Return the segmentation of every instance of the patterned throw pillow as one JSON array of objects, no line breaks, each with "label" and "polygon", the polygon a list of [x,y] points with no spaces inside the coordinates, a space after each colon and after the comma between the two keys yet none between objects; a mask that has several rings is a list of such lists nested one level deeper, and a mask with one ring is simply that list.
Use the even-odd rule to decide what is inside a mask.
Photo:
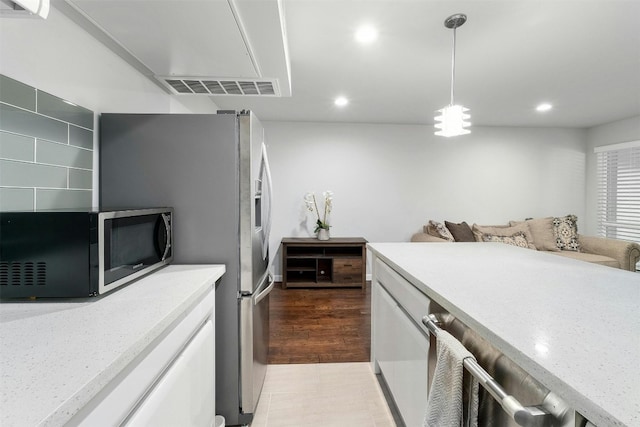
[{"label": "patterned throw pillow", "polygon": [[472,228],[473,233],[477,241],[481,242],[485,241],[483,238],[484,234],[501,237],[508,237],[517,234],[522,234],[527,241],[527,248],[534,250],[538,249],[534,244],[534,240],[530,231],[528,223],[524,222],[517,225],[511,226],[506,225],[494,226],[481,226],[474,224]]},{"label": "patterned throw pillow", "polygon": [[564,250],[580,252],[580,246],[578,240],[577,220],[577,216],[573,215],[568,215],[564,217],[554,217],[553,220],[554,233],[556,240],[556,245],[560,250]]},{"label": "patterned throw pillow", "polygon": [[[529,218],[524,221],[528,224],[533,239],[533,243],[537,250],[554,251],[560,251],[556,243],[556,238],[554,232],[553,217],[545,217],[543,218]],[[510,221],[509,224],[513,226],[523,223],[523,221]]]},{"label": "patterned throw pillow", "polygon": [[519,232],[509,236],[500,236],[488,234],[482,234],[482,241],[487,242],[497,242],[515,246],[525,248],[530,248],[529,243],[526,236],[524,232]]},{"label": "patterned throw pillow", "polygon": [[441,238],[446,240],[450,242],[454,242],[455,240],[453,236],[443,223],[438,222],[431,220],[429,220],[428,224],[424,227],[424,231],[428,234],[432,236]]}]

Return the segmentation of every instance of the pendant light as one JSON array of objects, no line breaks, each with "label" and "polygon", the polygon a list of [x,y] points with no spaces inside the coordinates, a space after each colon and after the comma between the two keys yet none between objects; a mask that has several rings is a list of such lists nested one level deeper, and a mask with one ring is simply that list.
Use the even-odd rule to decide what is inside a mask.
[{"label": "pendant light", "polygon": [[454,100],[455,66],[456,29],[464,24],[468,18],[463,14],[455,14],[448,17],[444,22],[445,27],[453,30],[453,43],[452,56],[451,79],[451,83],[450,104],[442,109],[436,111],[441,114],[435,117],[436,122],[435,127],[440,130],[435,131],[435,135],[448,137],[469,134],[470,130],[466,128],[472,124],[466,120],[471,117],[467,113],[469,110],[461,105],[455,105]]}]

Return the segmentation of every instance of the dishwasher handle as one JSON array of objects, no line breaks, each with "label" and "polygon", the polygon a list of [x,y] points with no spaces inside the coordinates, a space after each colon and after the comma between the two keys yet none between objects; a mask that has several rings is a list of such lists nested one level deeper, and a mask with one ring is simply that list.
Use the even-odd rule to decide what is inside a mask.
[{"label": "dishwasher handle", "polygon": [[[506,413],[519,425],[525,427],[542,427],[553,425],[552,421],[553,415],[542,408],[538,407],[525,407],[514,397],[508,394],[492,376],[473,359],[465,358],[463,362],[464,366],[493,397],[501,406]],[[422,317],[422,322],[435,337],[443,330],[438,325],[439,320],[435,315],[432,314]]]}]

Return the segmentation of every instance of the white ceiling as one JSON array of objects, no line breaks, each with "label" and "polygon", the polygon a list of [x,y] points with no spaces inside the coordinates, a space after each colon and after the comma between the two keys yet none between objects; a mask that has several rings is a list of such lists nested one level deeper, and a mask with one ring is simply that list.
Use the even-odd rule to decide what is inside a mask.
[{"label": "white ceiling", "polygon": [[[68,0],[89,15],[94,12],[104,21],[102,28],[156,74],[172,73],[226,77],[253,77],[278,78],[285,87],[290,83],[291,97],[211,97],[221,109],[252,109],[264,120],[432,124],[434,111],[449,103],[452,30],[444,28],[443,19],[454,13],[466,13],[469,21],[457,31],[456,70],[456,102],[470,108],[473,125],[496,126],[543,126],[588,127],[640,114],[640,1],[596,0],[569,1],[479,0],[283,0],[279,8],[285,17],[271,16],[277,0],[155,0]],[[205,4],[227,5],[241,20],[240,35],[245,37],[246,53],[233,22],[217,13],[218,20],[207,19]],[[354,41],[354,30],[366,22],[379,30],[377,42],[364,46]],[[149,18],[161,4],[164,16],[173,17],[169,26]],[[351,102],[343,109],[333,106],[333,97],[344,94]],[[545,100],[555,107],[545,114],[536,113],[535,106]],[[192,46],[193,50],[176,62],[175,47]],[[223,29],[229,37],[211,36],[212,28]],[[123,15],[122,10],[113,12],[114,3],[135,12]],[[108,3],[112,9],[108,20],[103,6]],[[247,54],[253,54],[257,67],[251,66]],[[280,43],[272,38],[274,33],[284,36]]]}]

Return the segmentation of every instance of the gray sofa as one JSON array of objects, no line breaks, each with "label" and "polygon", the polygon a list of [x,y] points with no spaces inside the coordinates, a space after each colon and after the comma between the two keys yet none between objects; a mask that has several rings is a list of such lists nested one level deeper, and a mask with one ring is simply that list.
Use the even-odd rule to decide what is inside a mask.
[{"label": "gray sofa", "polygon": [[[531,234],[527,234],[531,240],[528,247],[532,249],[544,250],[550,253],[565,257],[622,269],[630,271],[636,271],[636,265],[640,260],[640,244],[622,240],[599,237],[587,236],[575,233],[573,238],[577,245],[574,250],[564,250],[539,243],[541,239],[534,239],[540,235],[540,230],[536,230],[538,234],[534,233],[532,239]],[[441,235],[443,231],[435,232],[431,220],[428,225],[424,226],[422,232],[416,233],[411,237],[411,242],[452,242],[451,236],[444,239]],[[476,242],[493,241],[486,238],[487,232],[498,234],[500,229],[511,230],[516,229],[511,221],[510,225],[485,227],[474,225],[472,229]],[[445,235],[448,230],[444,230]],[[523,224],[519,222],[514,224]],[[534,241],[536,245],[531,244]]]}]

